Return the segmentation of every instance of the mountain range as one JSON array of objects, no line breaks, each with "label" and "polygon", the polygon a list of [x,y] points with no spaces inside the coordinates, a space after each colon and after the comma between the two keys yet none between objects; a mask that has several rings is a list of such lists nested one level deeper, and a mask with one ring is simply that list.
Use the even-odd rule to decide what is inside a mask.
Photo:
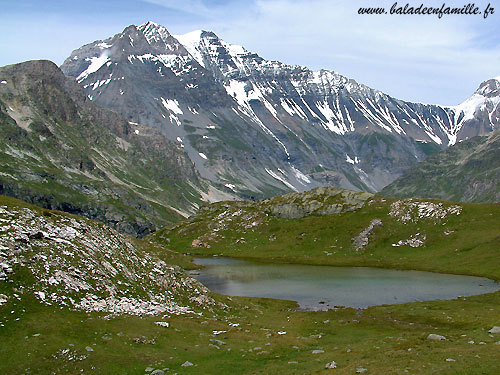
[{"label": "mountain range", "polygon": [[363,191],[378,191],[399,177],[411,167],[431,154],[470,137],[487,134],[498,128],[500,115],[498,91],[494,90],[500,79],[486,80],[469,99],[456,107],[406,102],[395,98],[329,70],[313,71],[307,68],[264,59],[240,46],[225,42],[212,32],[196,31],[182,35],[171,35],[166,28],[153,22],[148,22],[139,26],[130,26],[114,36],[88,44],[74,51],[61,66],[63,72],[77,81],[95,104],[119,112],[132,124],[141,124],[157,129],[186,152],[200,174],[215,186],[242,197],[266,197],[289,191],[302,191],[323,185],[331,185]]}]

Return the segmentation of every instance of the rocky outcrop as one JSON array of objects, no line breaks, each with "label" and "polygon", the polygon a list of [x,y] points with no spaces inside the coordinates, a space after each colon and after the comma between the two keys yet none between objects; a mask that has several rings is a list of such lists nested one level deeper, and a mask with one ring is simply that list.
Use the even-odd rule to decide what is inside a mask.
[{"label": "rocky outcrop", "polygon": [[369,237],[372,233],[376,227],[384,226],[383,225],[382,220],[381,220],[377,218],[375,219],[374,219],[369,223],[368,227],[361,231],[356,237],[352,238],[353,245],[356,251],[359,251],[369,244]]},{"label": "rocky outcrop", "polygon": [[[19,272],[28,272],[32,278],[30,282],[22,285],[22,293],[34,295],[42,304],[63,306],[88,312],[103,312],[109,314],[153,315],[161,313],[176,314],[187,314],[215,307],[217,303],[207,295],[208,291],[202,284],[184,274],[180,268],[169,265],[139,248],[126,237],[99,223],[58,212],[37,209],[10,204],[0,206],[0,247],[0,282],[7,282]],[[187,306],[186,301],[192,301]]]},{"label": "rocky outcrop", "polygon": [[329,187],[323,187],[314,189],[308,192],[300,193],[291,193],[278,197],[263,201],[260,205],[273,215],[290,219],[295,219],[313,215],[325,215],[336,214],[344,212],[354,211],[362,207],[367,201],[373,197],[373,194],[367,193],[362,193]]},{"label": "rocky outcrop", "polygon": [[462,213],[462,206],[451,204],[445,205],[442,203],[436,203],[428,201],[413,199],[409,199],[405,200],[399,200],[391,204],[390,209],[389,216],[391,216],[402,223],[415,222],[422,220],[431,220],[437,222],[439,222],[452,215],[457,216]]},{"label": "rocky outcrop", "polygon": [[396,243],[393,243],[392,246],[395,247],[405,246],[406,245],[415,248],[424,246],[427,238],[425,234],[419,233],[418,233],[405,240],[401,240]]}]

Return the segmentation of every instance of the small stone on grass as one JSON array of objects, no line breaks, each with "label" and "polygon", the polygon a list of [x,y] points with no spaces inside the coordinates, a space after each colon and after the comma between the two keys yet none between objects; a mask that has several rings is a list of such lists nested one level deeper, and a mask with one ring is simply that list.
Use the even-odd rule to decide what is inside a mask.
[{"label": "small stone on grass", "polygon": [[435,340],[437,341],[446,340],[446,337],[441,335],[435,334],[429,334],[427,338],[429,340]]},{"label": "small stone on grass", "polygon": [[337,365],[335,361],[334,361],[327,363],[325,366],[326,369],[333,369],[337,368]]}]

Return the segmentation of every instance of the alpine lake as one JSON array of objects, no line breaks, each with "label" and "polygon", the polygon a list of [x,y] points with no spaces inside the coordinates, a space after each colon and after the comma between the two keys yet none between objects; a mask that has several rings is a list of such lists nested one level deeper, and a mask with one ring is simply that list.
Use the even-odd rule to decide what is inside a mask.
[{"label": "alpine lake", "polygon": [[488,278],[417,271],[387,269],[366,267],[351,267],[319,266],[296,264],[276,264],[242,260],[224,257],[212,257],[210,258],[195,258],[194,263],[204,267],[200,270],[190,271],[190,275],[196,278],[214,292],[230,296],[261,297],[296,301],[299,305],[299,310],[313,311],[326,310],[338,307],[365,308],[376,305],[395,304],[419,301],[445,300],[500,291],[500,284]]}]

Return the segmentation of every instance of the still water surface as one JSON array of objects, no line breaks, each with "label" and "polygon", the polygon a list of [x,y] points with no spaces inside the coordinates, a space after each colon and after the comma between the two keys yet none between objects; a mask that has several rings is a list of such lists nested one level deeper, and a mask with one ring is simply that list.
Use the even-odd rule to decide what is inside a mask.
[{"label": "still water surface", "polygon": [[196,258],[195,263],[206,267],[200,270],[189,272],[196,278],[214,292],[231,296],[243,296],[273,298],[298,301],[301,310],[326,310],[335,306],[342,306],[364,308],[375,305],[404,303],[408,302],[443,299],[451,299],[461,296],[467,296],[499,291],[500,285],[494,281],[486,278],[415,271],[407,271],[362,267],[343,267],[261,263],[245,261],[229,258],[215,257],[217,258]]}]

